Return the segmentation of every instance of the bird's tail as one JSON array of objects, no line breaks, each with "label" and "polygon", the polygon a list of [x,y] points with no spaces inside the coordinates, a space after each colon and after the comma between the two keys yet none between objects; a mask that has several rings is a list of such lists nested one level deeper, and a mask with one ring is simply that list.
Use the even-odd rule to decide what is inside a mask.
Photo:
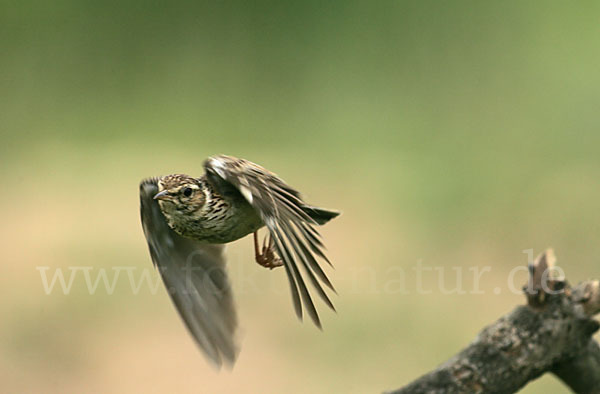
[{"label": "bird's tail", "polygon": [[339,213],[341,212],[327,209],[305,205],[302,208],[317,224],[322,225],[341,214]]}]

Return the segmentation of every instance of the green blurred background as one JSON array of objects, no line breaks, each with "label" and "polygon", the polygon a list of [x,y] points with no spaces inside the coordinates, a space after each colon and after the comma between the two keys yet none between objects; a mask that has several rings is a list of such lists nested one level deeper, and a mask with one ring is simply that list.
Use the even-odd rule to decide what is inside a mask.
[{"label": "green blurred background", "polygon": [[[0,96],[1,214],[0,383],[5,392],[133,392],[366,393],[399,387],[442,362],[474,338],[480,329],[524,301],[522,296],[508,291],[507,279],[512,268],[527,264],[527,248],[537,253],[552,245],[571,283],[598,276],[600,221],[599,145],[600,83],[600,2],[469,1],[210,2],[57,0],[53,1],[0,1]],[[118,279],[113,295],[102,288],[90,295],[81,277],[75,280],[70,294],[44,292],[38,267],[63,268],[88,265],[96,271],[124,265],[145,269],[152,267],[138,217],[138,182],[142,177],[177,172],[201,175],[203,158],[219,152],[244,157],[272,169],[303,192],[310,202],[342,210],[345,214],[321,229],[336,269],[328,271],[338,290],[336,315],[321,307],[325,332],[295,320],[283,270],[266,271],[253,262],[249,238],[229,246],[230,266],[242,327],[242,351],[234,370],[217,373],[207,364],[184,329],[162,286],[155,295],[147,287],[134,295],[125,276]],[[485,294],[444,294],[438,283],[443,268],[448,288],[456,287],[455,270],[475,267],[491,267],[479,286]],[[562,384],[549,375],[527,386],[525,393],[567,392]],[[439,270],[424,273],[423,284],[431,294],[418,294],[414,268],[419,262]],[[463,288],[473,288],[473,279],[465,274]],[[390,283],[402,269],[406,280]],[[526,280],[523,272],[514,279],[517,287]]]}]

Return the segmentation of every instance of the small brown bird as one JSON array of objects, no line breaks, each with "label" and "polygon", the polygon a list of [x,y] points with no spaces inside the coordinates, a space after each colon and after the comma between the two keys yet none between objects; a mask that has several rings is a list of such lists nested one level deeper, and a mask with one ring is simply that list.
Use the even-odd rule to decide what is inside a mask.
[{"label": "small brown bird", "polygon": [[[233,364],[237,355],[235,340],[237,320],[230,287],[224,264],[223,245],[253,233],[255,258],[259,264],[270,269],[283,265],[289,280],[293,302],[297,316],[302,319],[303,307],[316,325],[321,328],[319,317],[299,266],[318,294],[331,309],[335,309],[321,284],[336,292],[317,260],[316,256],[329,262],[323,251],[324,247],[314,225],[321,225],[338,216],[339,212],[310,206],[305,203],[298,192],[273,173],[249,161],[219,154],[204,161],[205,175],[199,178],[178,174],[143,180],[140,185],[141,219],[153,262],[157,266],[171,298],[190,332],[200,347],[216,365]],[[269,233],[259,249],[258,230],[266,225]]]}]

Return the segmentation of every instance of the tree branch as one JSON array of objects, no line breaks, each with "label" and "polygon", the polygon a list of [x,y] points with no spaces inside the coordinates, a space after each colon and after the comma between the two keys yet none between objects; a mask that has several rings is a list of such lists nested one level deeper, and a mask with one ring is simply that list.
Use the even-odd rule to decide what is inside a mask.
[{"label": "tree branch", "polygon": [[563,279],[554,274],[554,254],[549,250],[537,258],[530,267],[530,281],[524,289],[529,305],[520,306],[483,330],[469,346],[436,369],[402,388],[391,392],[395,394],[440,393],[513,393],[546,372],[552,372],[577,393],[600,393],[600,347],[591,337],[600,327],[599,323],[592,318],[600,311],[600,281],[584,282],[573,288]]}]

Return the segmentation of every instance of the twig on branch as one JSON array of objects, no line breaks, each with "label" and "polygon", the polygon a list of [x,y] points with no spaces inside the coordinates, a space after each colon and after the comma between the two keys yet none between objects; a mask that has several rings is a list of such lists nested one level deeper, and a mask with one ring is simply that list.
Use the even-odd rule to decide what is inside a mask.
[{"label": "twig on branch", "polygon": [[552,372],[577,393],[594,394],[600,393],[600,348],[591,336],[599,329],[600,324],[592,317],[600,312],[600,281],[586,281],[571,289],[565,279],[556,275],[554,254],[550,248],[537,258],[530,267],[530,280],[524,289],[528,305],[520,306],[483,330],[469,346],[433,371],[423,376],[404,387],[389,393],[397,394],[468,393],[513,393],[546,372]]}]

